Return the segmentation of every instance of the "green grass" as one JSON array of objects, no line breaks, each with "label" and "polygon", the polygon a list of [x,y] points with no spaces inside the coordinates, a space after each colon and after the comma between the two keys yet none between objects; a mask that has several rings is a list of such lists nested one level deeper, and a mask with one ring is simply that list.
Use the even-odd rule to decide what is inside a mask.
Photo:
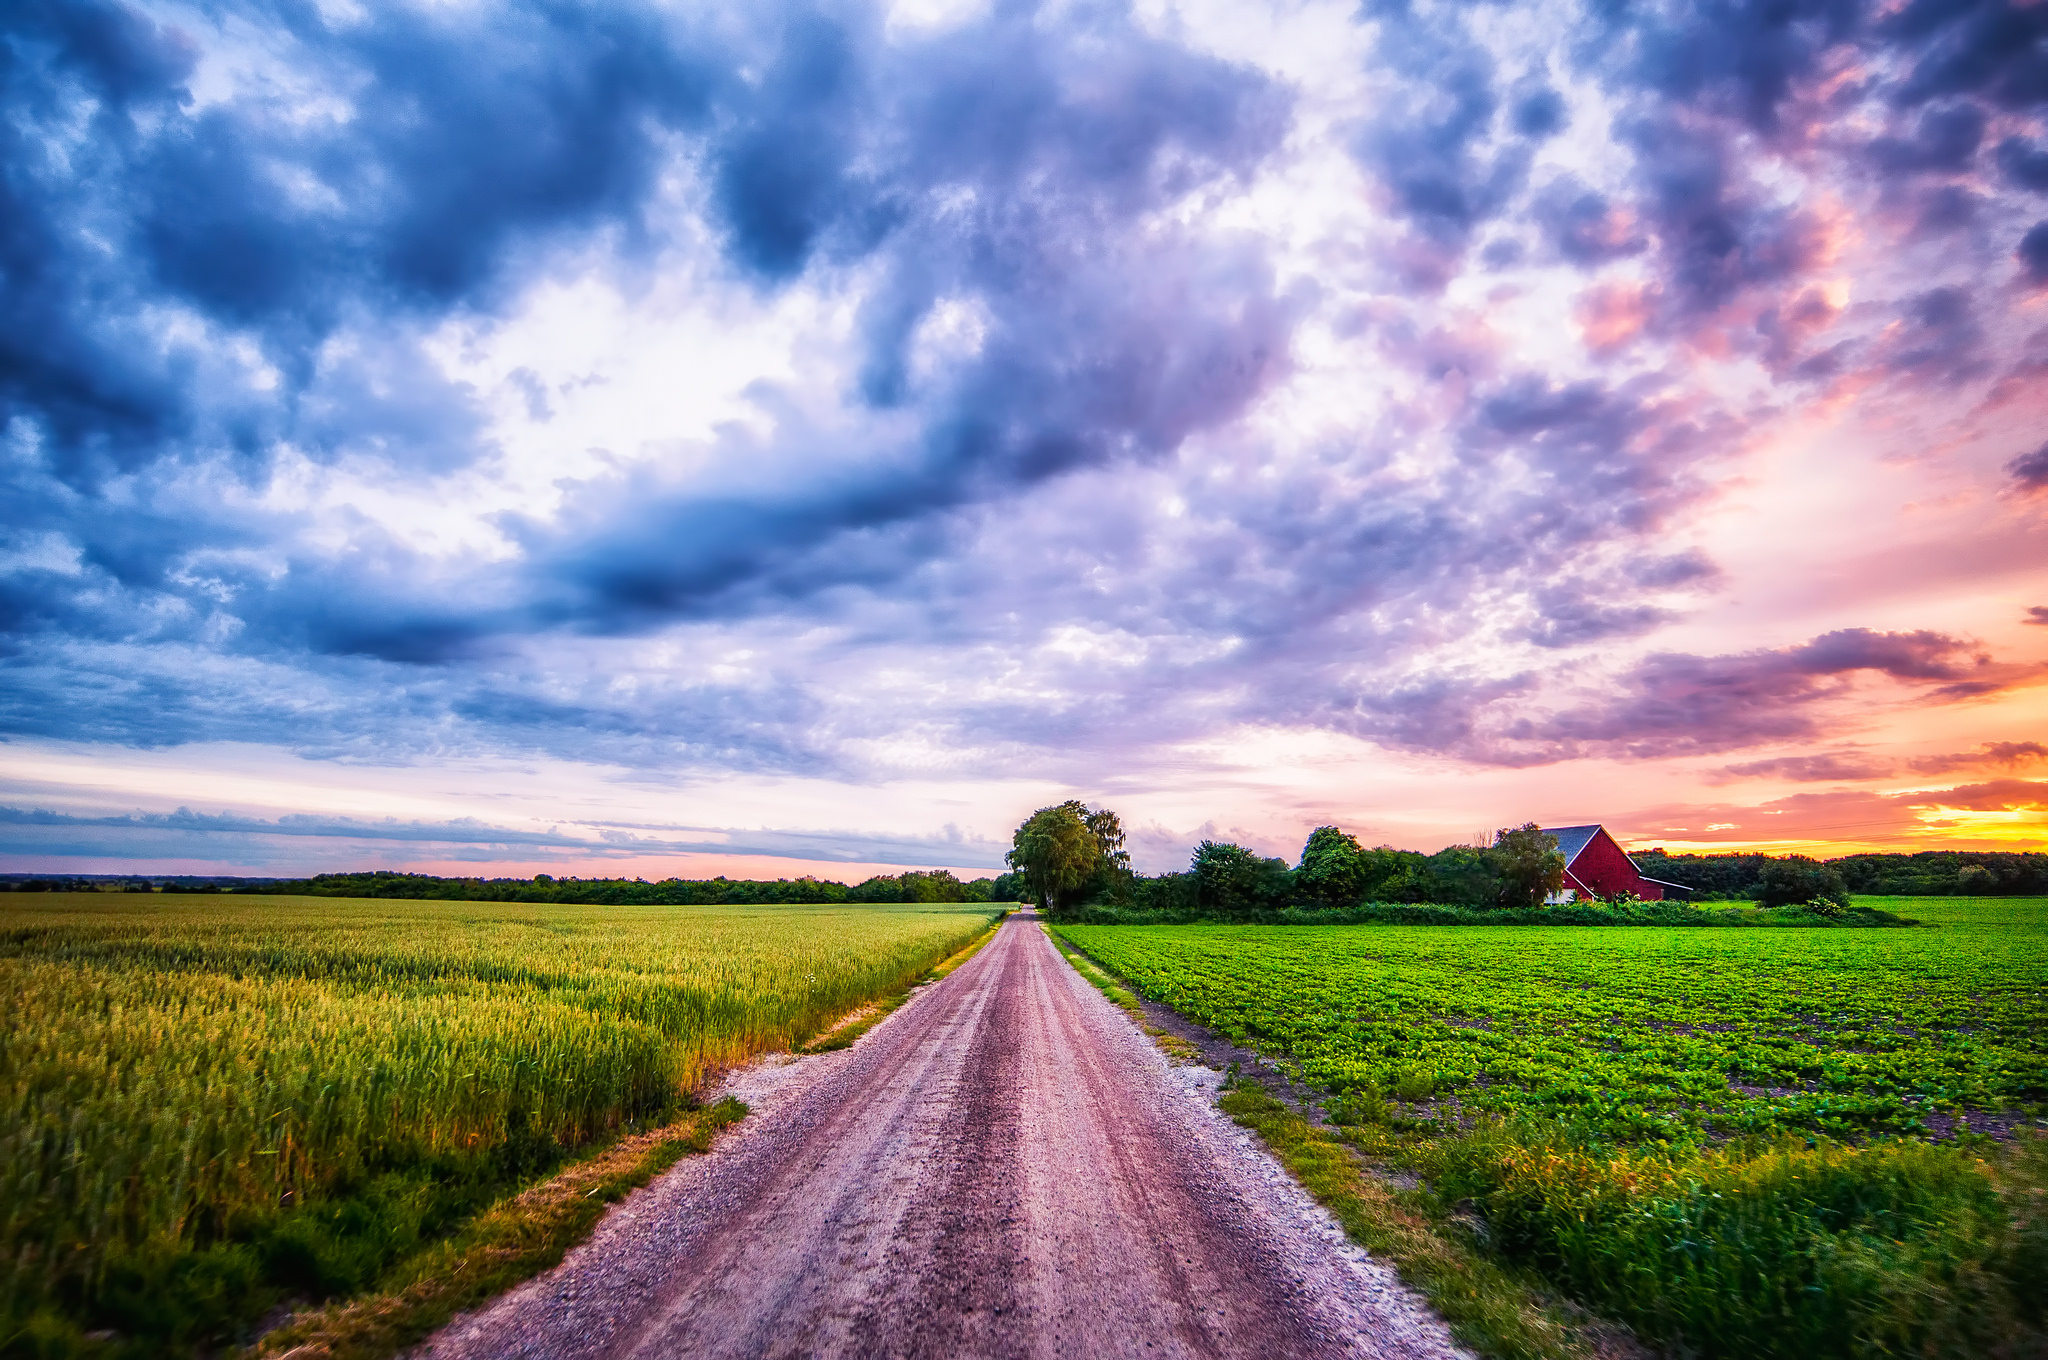
[{"label": "green grass", "polygon": [[[1486,1353],[1520,1356],[1577,1344],[1529,1294],[1511,1315],[1459,1314],[1475,1271],[1517,1270],[1681,1353],[1736,1356],[2037,1355],[2048,1351],[2048,1142],[2025,1134],[2014,1148],[1966,1144],[1970,1127],[2037,1127],[2048,1073],[2048,901],[1864,898],[1864,902],[1930,923],[1919,931],[1746,931],[1345,927],[1061,927],[1061,933],[1135,987],[1236,1038],[1291,1060],[1301,1076],[1330,1090],[1342,1133],[1288,1127],[1281,1109],[1232,1111],[1267,1137],[1317,1192],[1361,1241],[1387,1252]],[[1340,1135],[1363,1160],[1421,1174],[1422,1188],[1398,1202],[1347,1190],[1328,1157]],[[1928,1131],[1964,1133],[1965,1146],[1924,1142]]]},{"label": "green grass", "polygon": [[994,909],[947,907],[608,907],[330,899],[47,894],[0,898],[0,990],[10,1001],[0,1060],[0,1351],[160,1354],[197,1350],[237,1336],[278,1300],[345,1297],[376,1288],[393,1267],[454,1236],[510,1191],[553,1173],[565,1160],[667,1123],[706,1076],[761,1052],[801,1045],[848,1012],[905,987],[983,932]]}]

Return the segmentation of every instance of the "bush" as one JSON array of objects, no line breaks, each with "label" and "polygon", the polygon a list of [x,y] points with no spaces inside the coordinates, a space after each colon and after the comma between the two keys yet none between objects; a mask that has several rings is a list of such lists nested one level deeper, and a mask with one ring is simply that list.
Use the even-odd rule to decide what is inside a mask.
[{"label": "bush", "polygon": [[1826,902],[1839,909],[1848,908],[1850,900],[1847,886],[1838,870],[1805,857],[1791,856],[1765,865],[1760,874],[1758,902],[1761,907],[1795,906]]}]

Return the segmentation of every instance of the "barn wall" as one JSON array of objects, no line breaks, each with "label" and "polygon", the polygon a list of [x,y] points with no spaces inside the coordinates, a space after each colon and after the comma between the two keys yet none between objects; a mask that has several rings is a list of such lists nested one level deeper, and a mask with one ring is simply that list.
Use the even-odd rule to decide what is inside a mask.
[{"label": "barn wall", "polygon": [[1595,835],[1569,867],[1572,875],[1595,893],[1604,896],[1631,890],[1645,900],[1661,900],[1665,892],[1662,888],[1644,879],[1615,841],[1603,830]]}]

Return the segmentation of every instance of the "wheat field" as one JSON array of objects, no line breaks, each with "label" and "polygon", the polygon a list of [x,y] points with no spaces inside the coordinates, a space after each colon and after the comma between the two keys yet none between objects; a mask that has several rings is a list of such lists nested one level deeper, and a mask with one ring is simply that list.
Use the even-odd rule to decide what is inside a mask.
[{"label": "wheat field", "polygon": [[986,928],[990,907],[599,907],[221,896],[51,894],[0,897],[0,992],[10,1003],[0,1042],[0,1315],[17,1342],[44,1330],[106,1324],[120,1336],[170,1345],[212,1337],[273,1295],[342,1293],[493,1195],[575,1151],[670,1111],[715,1070],[803,1041],[849,1010],[914,979]]}]

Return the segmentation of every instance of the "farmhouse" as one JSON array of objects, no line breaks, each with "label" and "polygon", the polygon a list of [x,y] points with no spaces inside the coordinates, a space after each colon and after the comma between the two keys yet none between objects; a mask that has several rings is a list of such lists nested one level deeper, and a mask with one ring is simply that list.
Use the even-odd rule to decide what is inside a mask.
[{"label": "farmhouse", "polygon": [[1566,864],[1564,889],[1550,899],[1553,903],[1574,901],[1577,897],[1600,898],[1630,892],[1645,900],[1662,900],[1667,890],[1690,891],[1686,886],[1647,878],[1601,824],[1543,829],[1545,834],[1555,837]]}]

